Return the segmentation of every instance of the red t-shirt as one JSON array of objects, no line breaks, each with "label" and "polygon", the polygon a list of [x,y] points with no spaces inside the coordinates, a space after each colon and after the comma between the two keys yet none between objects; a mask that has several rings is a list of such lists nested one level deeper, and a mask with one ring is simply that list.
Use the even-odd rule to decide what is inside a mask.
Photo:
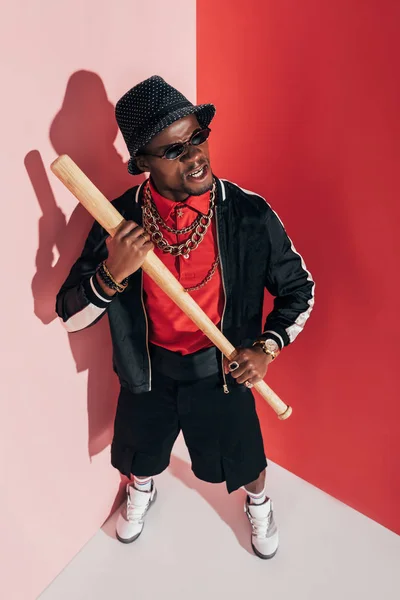
[{"label": "red t-shirt", "polygon": [[[189,354],[213,345],[205,335],[158,286],[143,272],[144,299],[149,322],[149,342],[175,352]],[[207,275],[218,255],[215,220],[215,214],[203,239],[196,250],[192,251],[187,259],[182,256],[173,256],[155,247],[154,252],[178,280],[185,289],[200,284]],[[198,215],[198,211],[206,215],[209,209],[210,192],[197,196],[191,196],[181,204],[159,195],[150,181],[151,193],[160,215],[167,225],[175,229],[181,229],[190,225]],[[224,295],[219,265],[211,280],[199,290],[188,292],[216,326],[220,324],[224,302]],[[163,237],[171,244],[183,243],[193,233],[174,234],[160,227]]]}]

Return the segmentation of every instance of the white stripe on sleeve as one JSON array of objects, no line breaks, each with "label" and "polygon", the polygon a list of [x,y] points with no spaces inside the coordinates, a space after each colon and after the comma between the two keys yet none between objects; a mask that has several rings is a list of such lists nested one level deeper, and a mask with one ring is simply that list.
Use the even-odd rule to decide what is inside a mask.
[{"label": "white stripe on sleeve", "polygon": [[93,292],[101,301],[106,302],[112,302],[113,298],[107,298],[101,295],[96,289],[93,282],[93,277],[94,277],[93,275],[90,279],[90,285]]},{"label": "white stripe on sleeve", "polygon": [[61,320],[65,329],[69,332],[73,332],[81,330],[85,328],[95,321],[107,308],[98,307],[93,304],[90,304],[82,310],[71,317],[65,322]]}]

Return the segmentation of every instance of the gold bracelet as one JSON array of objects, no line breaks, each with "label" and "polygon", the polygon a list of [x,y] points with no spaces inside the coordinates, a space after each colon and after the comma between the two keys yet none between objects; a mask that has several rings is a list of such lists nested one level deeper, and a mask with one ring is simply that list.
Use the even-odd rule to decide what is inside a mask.
[{"label": "gold bracelet", "polygon": [[103,261],[102,265],[105,272],[108,277],[109,277],[116,287],[118,292],[123,292],[126,288],[128,284],[128,282],[124,283],[125,279],[124,281],[120,283],[116,281],[109,270],[106,265],[106,261]]}]

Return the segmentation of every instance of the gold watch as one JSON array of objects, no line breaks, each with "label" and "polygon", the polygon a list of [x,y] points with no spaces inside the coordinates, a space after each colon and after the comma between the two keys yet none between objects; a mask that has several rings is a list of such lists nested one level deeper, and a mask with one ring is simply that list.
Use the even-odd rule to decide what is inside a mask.
[{"label": "gold watch", "polygon": [[272,339],[267,339],[265,340],[258,340],[254,342],[253,346],[259,345],[261,346],[264,353],[272,357],[272,361],[273,360],[278,356],[280,352],[280,348],[276,341]]}]

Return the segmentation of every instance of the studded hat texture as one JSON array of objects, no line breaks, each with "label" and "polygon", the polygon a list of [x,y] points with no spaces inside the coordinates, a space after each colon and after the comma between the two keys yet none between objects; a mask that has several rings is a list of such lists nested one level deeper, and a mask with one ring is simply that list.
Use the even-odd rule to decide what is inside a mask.
[{"label": "studded hat texture", "polygon": [[201,127],[208,127],[215,114],[215,106],[211,104],[194,105],[182,94],[170,85],[160,76],[152,76],[132,88],[117,102],[115,112],[118,125],[122,133],[131,157],[128,163],[128,170],[131,175],[141,174],[141,170],[136,166],[135,157],[137,151],[148,143],[157,134],[176,121],[188,115],[195,114]]}]

